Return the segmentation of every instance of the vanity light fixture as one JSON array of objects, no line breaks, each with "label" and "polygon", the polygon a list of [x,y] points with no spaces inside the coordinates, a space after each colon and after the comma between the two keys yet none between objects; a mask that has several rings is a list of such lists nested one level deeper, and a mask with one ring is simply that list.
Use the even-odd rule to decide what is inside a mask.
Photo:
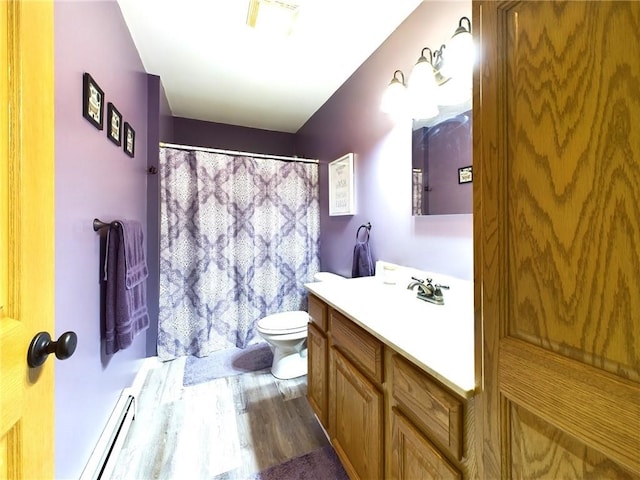
[{"label": "vanity light fixture", "polygon": [[[437,101],[438,105],[445,107],[462,104],[470,100],[472,95],[471,82],[458,76],[446,76],[442,74],[447,71],[443,69],[445,62],[445,53],[446,46],[442,44],[440,48],[434,52],[434,67],[436,70],[436,83],[438,84]],[[471,80],[471,72],[468,79]],[[447,53],[447,58],[450,56]]]},{"label": "vanity light fixture", "polygon": [[[438,115],[439,111],[437,104],[437,94],[436,71],[433,65],[433,55],[430,48],[426,47],[421,50],[421,55],[413,68],[408,83],[408,91],[410,96],[413,119],[425,119],[432,118]],[[424,55],[428,52],[428,58]]]},{"label": "vanity light fixture", "polygon": [[434,51],[433,58],[433,65],[435,72],[435,78],[437,86],[441,86],[450,80],[450,77],[443,76],[442,70],[444,63],[444,54],[446,47],[444,43],[440,48]]},{"label": "vanity light fixture", "polygon": [[[474,59],[474,49],[471,31],[471,23],[468,17],[460,17],[459,25],[449,42],[433,52],[427,47],[423,48],[420,56],[413,69],[406,89],[404,76],[400,70],[395,70],[393,78],[382,98],[381,109],[387,113],[397,117],[407,111],[408,104],[406,96],[408,92],[411,102],[411,114],[414,119],[427,119],[435,117],[439,114],[438,106],[450,106],[462,104],[470,100],[472,92],[472,75]],[[396,75],[401,75],[401,81]]]},{"label": "vanity light fixture", "polygon": [[382,98],[380,107],[382,111],[389,114],[394,117],[398,117],[403,114],[406,108],[407,98],[406,100],[407,92],[404,75],[401,70],[396,70],[391,81],[385,91]]},{"label": "vanity light fixture", "polygon": [[462,17],[459,21],[459,25],[447,46],[446,60],[443,64],[441,69],[442,73],[445,77],[452,77],[471,84],[472,74],[474,59],[474,50],[473,41],[471,33],[471,23],[468,17]]}]

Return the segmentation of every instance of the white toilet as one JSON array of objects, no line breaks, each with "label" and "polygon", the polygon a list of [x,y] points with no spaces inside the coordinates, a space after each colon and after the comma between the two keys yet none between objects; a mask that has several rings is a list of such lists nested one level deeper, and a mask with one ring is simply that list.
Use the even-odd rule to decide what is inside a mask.
[{"label": "white toilet", "polygon": [[[308,329],[307,325],[309,318],[308,313],[303,311],[290,311],[270,315],[259,320],[257,324],[257,330],[261,337],[270,345],[274,355],[271,371],[274,377],[281,379],[291,379],[307,374],[307,353],[306,342]],[[341,276],[327,272],[319,272],[313,276],[315,281],[326,281],[345,280]]]}]

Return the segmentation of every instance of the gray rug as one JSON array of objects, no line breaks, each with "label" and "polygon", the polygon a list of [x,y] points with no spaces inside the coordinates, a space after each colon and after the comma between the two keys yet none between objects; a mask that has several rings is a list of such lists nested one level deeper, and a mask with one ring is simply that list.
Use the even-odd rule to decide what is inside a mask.
[{"label": "gray rug", "polygon": [[331,446],[326,447],[313,451],[303,456],[297,457],[263,471],[256,473],[252,480],[349,480],[347,474],[339,460],[335,452]]},{"label": "gray rug", "polygon": [[273,360],[273,354],[268,344],[264,343],[251,345],[244,349],[235,348],[218,351],[213,353],[206,357],[199,358],[194,356],[189,356],[186,360],[183,379],[183,386],[189,386],[199,384],[218,378],[237,375],[248,372],[270,368]]}]

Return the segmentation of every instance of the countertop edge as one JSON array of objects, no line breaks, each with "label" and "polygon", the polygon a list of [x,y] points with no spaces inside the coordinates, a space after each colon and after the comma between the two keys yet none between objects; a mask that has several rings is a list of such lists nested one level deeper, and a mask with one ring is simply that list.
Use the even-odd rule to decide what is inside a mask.
[{"label": "countertop edge", "polygon": [[407,351],[401,346],[393,342],[365,323],[354,317],[315,288],[313,283],[309,283],[304,285],[307,290],[353,322],[382,342],[386,345],[392,348],[404,357],[445,385],[457,394],[466,399],[470,398],[474,395],[475,389],[475,385],[471,388],[466,388],[456,383],[445,376]]}]

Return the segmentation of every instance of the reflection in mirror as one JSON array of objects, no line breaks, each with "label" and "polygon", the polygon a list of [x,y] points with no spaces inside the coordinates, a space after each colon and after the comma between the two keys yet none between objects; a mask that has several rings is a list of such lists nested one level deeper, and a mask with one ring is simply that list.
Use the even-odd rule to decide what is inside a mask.
[{"label": "reflection in mirror", "polygon": [[457,110],[452,109],[447,112],[441,108],[440,116],[424,121],[414,120],[412,136],[412,215],[472,214],[472,113],[468,104],[466,109],[460,114],[460,105]]}]

